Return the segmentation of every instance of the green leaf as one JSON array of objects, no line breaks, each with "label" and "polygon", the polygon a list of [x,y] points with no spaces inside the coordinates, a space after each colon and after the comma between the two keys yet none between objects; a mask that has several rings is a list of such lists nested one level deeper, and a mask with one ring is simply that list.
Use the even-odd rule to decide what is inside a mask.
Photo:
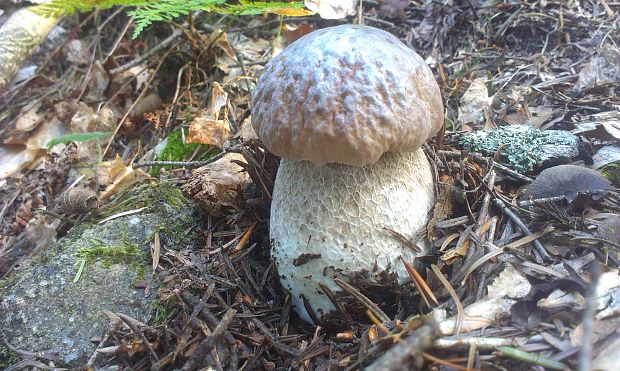
[{"label": "green leaf", "polygon": [[567,369],[567,366],[561,362],[548,358],[542,356],[538,354],[526,352],[512,347],[501,346],[497,349],[500,350],[502,354],[506,356],[520,361],[532,364],[541,366],[545,368],[556,370],[562,370]]},{"label": "green leaf", "polygon": [[111,136],[114,133],[110,132],[90,132],[88,133],[74,133],[65,135],[55,138],[51,140],[47,143],[47,148],[48,150],[52,148],[58,144],[70,142],[86,142],[98,139],[99,138]]}]

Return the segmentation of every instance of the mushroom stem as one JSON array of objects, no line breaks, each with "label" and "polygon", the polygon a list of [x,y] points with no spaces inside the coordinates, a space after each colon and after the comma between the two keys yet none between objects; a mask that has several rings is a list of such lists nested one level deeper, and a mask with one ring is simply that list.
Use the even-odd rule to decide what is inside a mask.
[{"label": "mushroom stem", "polygon": [[[282,284],[291,294],[297,313],[308,322],[312,321],[304,306],[302,294],[319,319],[336,308],[318,286],[320,282],[334,292],[341,291],[334,278],[350,282],[350,278],[359,274],[372,283],[377,283],[387,273],[399,284],[406,283],[408,276],[399,256],[411,262],[426,251],[428,243],[424,238],[418,239],[418,232],[426,226],[434,200],[434,186],[431,168],[422,150],[412,152],[384,154],[376,163],[360,167],[337,164],[318,166],[309,161],[297,161],[282,159],[275,183],[271,210],[270,233],[274,258]],[[390,229],[410,238],[418,245],[420,251],[414,251],[410,246],[406,246],[391,233]]]}]

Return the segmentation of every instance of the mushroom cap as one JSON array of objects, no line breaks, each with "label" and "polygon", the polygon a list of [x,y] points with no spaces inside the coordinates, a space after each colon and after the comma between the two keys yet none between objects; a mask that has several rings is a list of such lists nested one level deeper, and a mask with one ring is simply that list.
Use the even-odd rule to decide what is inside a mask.
[{"label": "mushroom cap", "polygon": [[593,200],[598,200],[605,196],[612,188],[611,184],[605,177],[595,170],[575,165],[559,165],[543,170],[539,175],[530,185],[522,198],[525,199],[537,199],[564,196],[569,204],[576,199],[580,193],[586,193],[590,195]]},{"label": "mushroom cap", "polygon": [[441,128],[443,121],[443,107],[440,91],[431,71],[422,58],[388,32],[370,27],[354,25],[342,25],[312,32],[299,39],[268,63],[254,90],[252,100],[252,123],[257,135],[273,154],[293,160],[307,160],[319,165],[334,163],[361,166],[374,163],[386,152],[414,152]]}]

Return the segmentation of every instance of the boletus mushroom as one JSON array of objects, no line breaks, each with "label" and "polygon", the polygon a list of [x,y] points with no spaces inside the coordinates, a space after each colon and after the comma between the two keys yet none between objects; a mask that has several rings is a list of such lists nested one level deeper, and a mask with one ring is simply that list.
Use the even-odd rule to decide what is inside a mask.
[{"label": "boletus mushroom", "polygon": [[[342,25],[312,32],[296,41],[268,63],[258,81],[252,97],[252,126],[268,150],[282,158],[274,185],[270,221],[272,252],[282,286],[289,291],[297,313],[306,321],[320,320],[336,308],[318,284],[324,285],[337,295],[340,290],[334,279],[358,283],[360,278],[371,284],[378,284],[387,277],[398,285],[407,282],[408,276],[400,257],[411,263],[428,248],[428,242],[418,236],[425,226],[434,201],[433,173],[421,146],[441,128],[443,121],[443,106],[439,88],[430,69],[421,57],[388,32],[366,26]],[[411,239],[418,246],[417,250],[397,237],[393,232]]]}]

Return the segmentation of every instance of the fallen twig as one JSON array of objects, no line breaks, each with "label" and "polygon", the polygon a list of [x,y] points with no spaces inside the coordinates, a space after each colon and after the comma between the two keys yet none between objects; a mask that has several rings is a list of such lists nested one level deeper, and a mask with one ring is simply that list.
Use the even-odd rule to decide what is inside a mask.
[{"label": "fallen twig", "polygon": [[390,348],[389,350],[376,360],[366,369],[370,371],[384,371],[408,370],[412,369],[412,365],[418,369],[422,361],[421,354],[424,350],[431,346],[433,342],[439,335],[439,328],[435,322],[431,321],[412,332],[403,340]]},{"label": "fallen twig", "polygon": [[194,350],[190,357],[181,370],[193,370],[198,368],[198,366],[202,364],[204,358],[224,336],[225,332],[232,321],[237,311],[231,307],[225,314],[218,325],[215,328],[209,336],[202,340],[198,346]]},{"label": "fallen twig", "polygon": [[235,145],[227,148],[222,152],[213,156],[207,160],[201,161],[145,161],[140,163],[136,163],[132,164],[132,168],[137,168],[151,166],[171,166],[191,168],[198,168],[212,163],[217,161],[222,158],[228,153],[242,153],[242,145]]}]

